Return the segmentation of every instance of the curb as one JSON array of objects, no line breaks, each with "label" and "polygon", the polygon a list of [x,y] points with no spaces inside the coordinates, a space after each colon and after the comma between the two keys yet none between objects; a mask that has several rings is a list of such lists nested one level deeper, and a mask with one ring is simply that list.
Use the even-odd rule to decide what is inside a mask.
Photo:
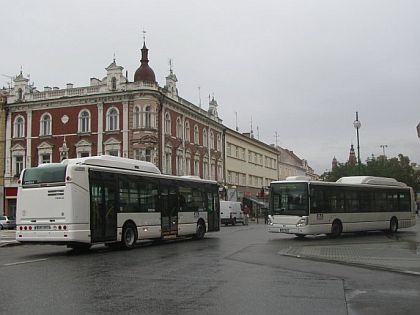
[{"label": "curb", "polygon": [[318,257],[308,256],[296,254],[284,253],[277,253],[283,256],[295,258],[315,261],[322,262],[338,264],[356,267],[368,269],[373,270],[378,270],[397,273],[408,275],[416,276],[420,276],[420,272],[418,272],[407,270],[403,270],[390,267],[380,266],[372,264],[368,264],[355,262],[348,262],[340,260],[331,259]]},{"label": "curb", "polygon": [[6,242],[0,242],[0,248],[3,247],[10,247],[20,245],[22,244],[16,241],[8,241]]}]

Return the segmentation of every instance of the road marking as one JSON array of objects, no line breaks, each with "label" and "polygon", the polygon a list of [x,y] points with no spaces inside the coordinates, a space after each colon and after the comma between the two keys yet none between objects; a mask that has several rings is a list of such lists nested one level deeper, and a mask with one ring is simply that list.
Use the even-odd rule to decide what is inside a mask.
[{"label": "road marking", "polygon": [[18,262],[17,262],[5,264],[2,266],[11,266],[15,265],[24,264],[30,263],[44,261],[48,259],[46,258],[42,259],[31,260]]}]

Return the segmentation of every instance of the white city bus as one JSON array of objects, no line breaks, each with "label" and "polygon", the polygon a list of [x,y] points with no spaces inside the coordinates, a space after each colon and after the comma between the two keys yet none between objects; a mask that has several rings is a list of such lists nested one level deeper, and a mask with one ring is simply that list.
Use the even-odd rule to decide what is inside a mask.
[{"label": "white city bus", "polygon": [[61,163],[44,164],[23,170],[19,181],[17,207],[17,223],[16,240],[22,243],[40,243],[64,245],[76,249],[86,249],[95,244],[104,243],[112,247],[132,248],[138,240],[175,238],[181,236],[192,236],[201,240],[207,231],[219,231],[220,211],[217,182],[198,178],[163,175],[153,163],[103,155],[90,157],[65,160]]},{"label": "white city bus", "polygon": [[297,177],[292,177],[285,180],[272,182],[270,189],[270,201],[269,232],[285,233],[294,234],[298,236],[326,234],[332,237],[337,237],[344,232],[353,232],[375,230],[387,230],[393,233],[397,232],[398,228],[407,228],[416,224],[416,214],[413,190],[405,184],[389,178],[366,176],[354,176],[352,177],[344,177],[335,182],[312,181]]}]

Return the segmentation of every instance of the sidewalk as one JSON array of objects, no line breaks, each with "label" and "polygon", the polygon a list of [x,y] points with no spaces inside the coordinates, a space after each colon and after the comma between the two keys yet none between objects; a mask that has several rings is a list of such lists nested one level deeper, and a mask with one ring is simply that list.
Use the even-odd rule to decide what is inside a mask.
[{"label": "sidewalk", "polygon": [[19,242],[16,241],[15,236],[16,234],[16,230],[0,230],[0,247],[11,246],[15,245],[19,245]]},{"label": "sidewalk", "polygon": [[394,235],[387,234],[383,234],[384,237],[374,241],[362,243],[363,239],[336,239],[332,244],[320,245],[307,245],[292,247],[279,251],[278,254],[297,258],[351,265],[367,268],[378,269],[420,276],[420,221],[416,226],[409,229],[403,229]]}]

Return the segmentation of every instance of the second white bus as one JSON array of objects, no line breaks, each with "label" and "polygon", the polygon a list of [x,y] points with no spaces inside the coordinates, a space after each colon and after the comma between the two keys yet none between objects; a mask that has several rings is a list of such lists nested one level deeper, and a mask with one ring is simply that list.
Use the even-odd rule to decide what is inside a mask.
[{"label": "second white bus", "polygon": [[270,201],[269,232],[294,234],[298,236],[325,234],[336,238],[342,233],[375,230],[387,230],[394,233],[400,228],[407,228],[416,225],[416,214],[413,190],[405,184],[390,178],[386,178],[366,176],[355,176],[353,177],[344,177],[335,182],[325,182],[296,178],[289,178],[284,181],[271,182],[270,191]]}]

